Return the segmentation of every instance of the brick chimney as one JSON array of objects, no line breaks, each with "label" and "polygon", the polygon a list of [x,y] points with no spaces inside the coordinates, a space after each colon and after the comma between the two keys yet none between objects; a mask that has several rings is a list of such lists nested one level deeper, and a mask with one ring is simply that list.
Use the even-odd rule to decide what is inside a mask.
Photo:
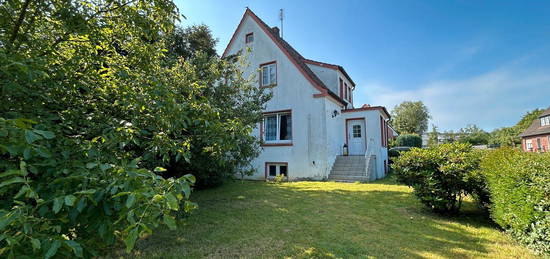
[{"label": "brick chimney", "polygon": [[274,27],[272,27],[271,30],[279,36],[280,36],[280,29],[276,26]]}]

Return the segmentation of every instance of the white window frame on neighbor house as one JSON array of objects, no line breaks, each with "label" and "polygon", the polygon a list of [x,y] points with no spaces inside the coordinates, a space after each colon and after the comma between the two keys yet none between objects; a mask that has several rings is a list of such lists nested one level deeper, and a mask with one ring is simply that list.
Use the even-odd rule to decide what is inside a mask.
[{"label": "white window frame on neighbor house", "polygon": [[270,61],[272,62],[265,63],[260,65],[260,87],[272,87],[277,85],[277,65],[276,61]]},{"label": "white window frame on neighbor house", "polygon": [[[281,173],[282,168],[285,168],[283,169],[287,171],[284,173],[285,177],[288,177],[288,163],[286,162],[266,162],[265,165],[265,175],[266,179],[273,178],[282,174]],[[272,173],[271,169],[274,168],[275,170],[275,175],[270,174]]]},{"label": "white window frame on neighbor house", "polygon": [[527,150],[531,151],[533,150],[532,139],[527,139],[525,143],[526,143],[526,148]]},{"label": "white window frame on neighbor house", "polygon": [[[264,143],[263,146],[277,146],[292,145],[292,141],[293,133],[292,131],[293,127],[292,118],[292,114],[291,110],[282,110],[284,111],[268,112],[263,114],[264,118],[263,119],[261,130],[262,139]],[[268,120],[274,121],[273,120],[274,117],[275,125],[275,137],[272,133],[268,137]],[[282,119],[285,115],[287,119],[286,124],[286,139],[282,139],[282,127],[281,129]]]}]

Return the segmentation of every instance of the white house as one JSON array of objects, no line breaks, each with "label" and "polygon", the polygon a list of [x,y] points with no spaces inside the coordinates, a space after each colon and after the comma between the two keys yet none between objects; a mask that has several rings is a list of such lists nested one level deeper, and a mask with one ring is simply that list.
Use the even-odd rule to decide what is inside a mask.
[{"label": "white house", "polygon": [[[360,108],[354,108],[353,95],[356,86],[351,78],[341,66],[306,59],[280,37],[278,27],[271,28],[247,8],[223,55],[227,56],[242,53],[246,58],[249,65],[245,69],[245,75],[257,74],[258,87],[270,88],[274,96],[266,105],[263,122],[257,128],[253,134],[262,140],[262,154],[253,162],[257,172],[248,178],[255,179],[264,179],[283,174],[291,180],[306,179],[327,179],[355,181],[373,180],[384,177],[387,171],[387,138],[391,131],[387,123],[390,116],[384,107],[364,105]],[[350,156],[344,156],[346,146]]]}]

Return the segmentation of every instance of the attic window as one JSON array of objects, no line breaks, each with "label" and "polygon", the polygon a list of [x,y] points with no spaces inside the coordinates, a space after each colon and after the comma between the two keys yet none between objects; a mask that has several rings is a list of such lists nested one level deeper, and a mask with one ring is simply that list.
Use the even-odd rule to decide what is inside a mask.
[{"label": "attic window", "polygon": [[544,117],[540,119],[541,121],[541,126],[549,126],[550,124],[550,116],[545,116],[547,117]]},{"label": "attic window", "polygon": [[276,68],[277,70],[276,62],[274,61],[272,62],[271,62],[260,65],[260,86],[262,87],[266,87],[275,86],[277,83],[277,73]]},{"label": "attic window", "polygon": [[251,43],[254,41],[254,37],[253,33],[248,33],[247,35],[246,33],[245,40],[246,44]]}]

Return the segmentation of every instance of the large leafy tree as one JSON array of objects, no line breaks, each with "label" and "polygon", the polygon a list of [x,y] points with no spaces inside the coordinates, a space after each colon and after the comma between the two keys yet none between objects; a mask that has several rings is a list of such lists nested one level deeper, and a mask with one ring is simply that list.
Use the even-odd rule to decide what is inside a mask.
[{"label": "large leafy tree", "polygon": [[394,107],[391,113],[392,124],[395,128],[400,134],[409,134],[413,133],[416,134],[421,135],[427,130],[428,126],[428,120],[430,119],[430,115],[427,107],[420,101],[412,102],[414,101],[406,101]]},{"label": "large leafy tree", "polygon": [[[180,210],[189,211],[194,205],[188,201],[194,179],[193,175],[167,174],[166,169],[175,164],[192,165],[195,153],[214,158],[215,164],[236,167],[246,167],[248,158],[239,157],[239,150],[246,150],[243,155],[254,154],[256,142],[248,134],[260,119],[261,108],[267,97],[259,90],[251,86],[239,71],[239,59],[223,60],[198,51],[186,60],[181,58],[167,59],[167,35],[171,34],[178,16],[177,7],[169,0],[137,0],[75,1],[61,0],[39,1],[32,0],[16,1],[3,1],[0,10],[0,92],[3,101],[0,105],[0,246],[0,257],[19,257],[23,255],[34,257],[87,257],[100,254],[117,240],[123,240],[129,251],[142,233],[149,232],[160,224],[175,228],[175,211]],[[241,118],[235,115],[240,112],[247,115]]]},{"label": "large leafy tree", "polygon": [[458,141],[461,142],[465,143],[469,143],[473,145],[484,145],[488,144],[488,139],[489,141],[490,134],[485,131],[474,124],[470,124],[472,125],[468,125],[464,128],[461,128],[459,132],[459,136]]},{"label": "large leafy tree", "polygon": [[174,58],[183,58],[187,60],[194,58],[199,53],[205,54],[208,57],[216,56],[216,52],[215,47],[217,43],[217,39],[215,39],[209,27],[203,24],[199,25],[195,25],[187,27],[176,26],[174,30],[166,36],[168,48],[168,56]]}]

